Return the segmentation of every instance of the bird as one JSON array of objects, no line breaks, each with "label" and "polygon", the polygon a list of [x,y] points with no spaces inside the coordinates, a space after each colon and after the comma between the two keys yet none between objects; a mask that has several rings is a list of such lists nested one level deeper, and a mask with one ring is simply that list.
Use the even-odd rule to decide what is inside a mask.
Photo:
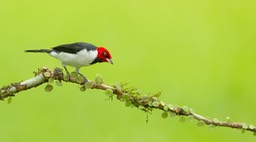
[{"label": "bird", "polygon": [[99,47],[96,46],[90,43],[84,42],[76,42],[74,43],[63,44],[50,48],[52,49],[39,49],[25,50],[25,52],[47,53],[51,56],[61,61],[61,63],[66,72],[66,73],[69,80],[71,76],[69,72],[66,67],[66,66],[70,66],[75,67],[75,71],[84,78],[84,84],[88,81],[84,75],[80,73],[80,68],[85,66],[89,66],[95,64],[95,63],[108,62],[112,64],[113,64],[112,57],[109,51],[104,47],[99,46]]}]

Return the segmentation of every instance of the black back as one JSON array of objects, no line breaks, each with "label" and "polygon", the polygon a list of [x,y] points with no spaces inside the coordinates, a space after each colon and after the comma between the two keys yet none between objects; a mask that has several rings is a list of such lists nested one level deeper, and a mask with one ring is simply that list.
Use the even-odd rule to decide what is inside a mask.
[{"label": "black back", "polygon": [[77,42],[75,43],[67,44],[59,45],[55,47],[51,48],[54,50],[52,51],[59,52],[64,52],[68,53],[75,54],[80,51],[84,49],[87,49],[87,51],[94,50],[96,50],[97,47],[89,43],[81,42]]}]

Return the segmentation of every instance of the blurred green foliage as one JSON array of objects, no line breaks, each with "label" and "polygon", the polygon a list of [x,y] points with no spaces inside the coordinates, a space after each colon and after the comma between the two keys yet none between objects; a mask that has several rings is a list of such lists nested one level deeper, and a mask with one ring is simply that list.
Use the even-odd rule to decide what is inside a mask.
[{"label": "blurred green foliage", "polygon": [[[256,97],[256,55],[255,41],[256,25],[256,0],[196,0],[192,1],[186,0],[160,0],[156,1],[136,0],[123,1],[111,0],[102,1],[98,0],[90,1],[75,0],[71,1],[51,0],[38,1],[26,0],[21,1],[15,0],[1,0],[0,5],[1,24],[0,28],[1,64],[1,84],[4,85],[31,77],[36,69],[45,66],[50,68],[61,67],[60,62],[44,54],[30,54],[22,52],[27,49],[49,48],[59,44],[81,41],[86,41],[99,46],[104,46],[109,49],[113,56],[114,66],[104,63],[80,69],[90,79],[95,78],[96,74],[101,74],[106,83],[128,82],[132,86],[139,87],[145,95],[150,92],[162,92],[161,99],[168,103],[186,105],[193,108],[197,113],[223,120],[228,116],[234,121],[240,121],[256,124],[254,108]],[[146,114],[136,109],[132,109],[117,101],[109,101],[102,91],[92,90],[80,91],[77,85],[63,83],[61,87],[56,87],[50,92],[45,92],[43,86],[20,93],[13,99],[10,105],[6,102],[0,102],[1,121],[0,142],[33,141],[42,142],[46,141],[51,142],[60,141],[64,142],[75,141],[148,141],[205,141],[209,142],[224,141],[251,141],[256,138],[250,133],[243,134],[239,131],[226,128],[209,129],[207,126],[199,127],[193,122],[180,123],[178,117],[167,119],[161,118],[161,112],[155,111],[148,118],[150,122],[146,123]]]}]

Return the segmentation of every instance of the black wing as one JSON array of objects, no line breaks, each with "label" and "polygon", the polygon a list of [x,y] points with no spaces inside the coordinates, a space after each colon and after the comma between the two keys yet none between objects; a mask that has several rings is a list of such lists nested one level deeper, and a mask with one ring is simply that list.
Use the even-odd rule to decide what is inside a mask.
[{"label": "black wing", "polygon": [[75,54],[80,51],[84,49],[87,49],[87,51],[94,50],[96,50],[97,47],[89,43],[81,42],[75,42],[77,43],[65,44],[61,45],[51,48],[54,50],[52,51],[60,52],[64,52],[68,53]]}]

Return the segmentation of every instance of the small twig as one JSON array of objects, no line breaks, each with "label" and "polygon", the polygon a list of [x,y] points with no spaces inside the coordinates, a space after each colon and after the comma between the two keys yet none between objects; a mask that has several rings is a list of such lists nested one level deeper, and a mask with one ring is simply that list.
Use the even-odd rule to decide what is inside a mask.
[{"label": "small twig", "polygon": [[36,73],[35,77],[29,79],[24,81],[15,83],[11,83],[10,85],[4,86],[0,89],[0,99],[3,100],[10,97],[14,97],[18,93],[41,85],[47,83],[51,80],[55,80],[68,82],[78,84],[85,88],[104,90],[106,90],[106,94],[107,94],[111,97],[116,96],[117,99],[123,102],[128,106],[134,106],[146,112],[150,112],[154,109],[158,109],[163,111],[163,117],[167,117],[169,115],[174,115],[191,117],[198,121],[198,125],[204,124],[209,125],[239,129],[245,131],[250,131],[256,133],[256,127],[253,125],[240,122],[231,122],[230,120],[224,121],[219,121],[217,118],[213,119],[207,118],[194,112],[192,109],[185,106],[181,107],[179,106],[175,106],[171,105],[159,100],[160,93],[152,95],[147,95],[143,96],[137,88],[131,87],[126,87],[126,84],[118,84],[111,86],[104,84],[100,77],[94,81],[90,81],[84,84],[76,77],[71,77],[66,79],[63,73],[61,68],[57,68],[52,71],[47,68],[42,68]]}]

